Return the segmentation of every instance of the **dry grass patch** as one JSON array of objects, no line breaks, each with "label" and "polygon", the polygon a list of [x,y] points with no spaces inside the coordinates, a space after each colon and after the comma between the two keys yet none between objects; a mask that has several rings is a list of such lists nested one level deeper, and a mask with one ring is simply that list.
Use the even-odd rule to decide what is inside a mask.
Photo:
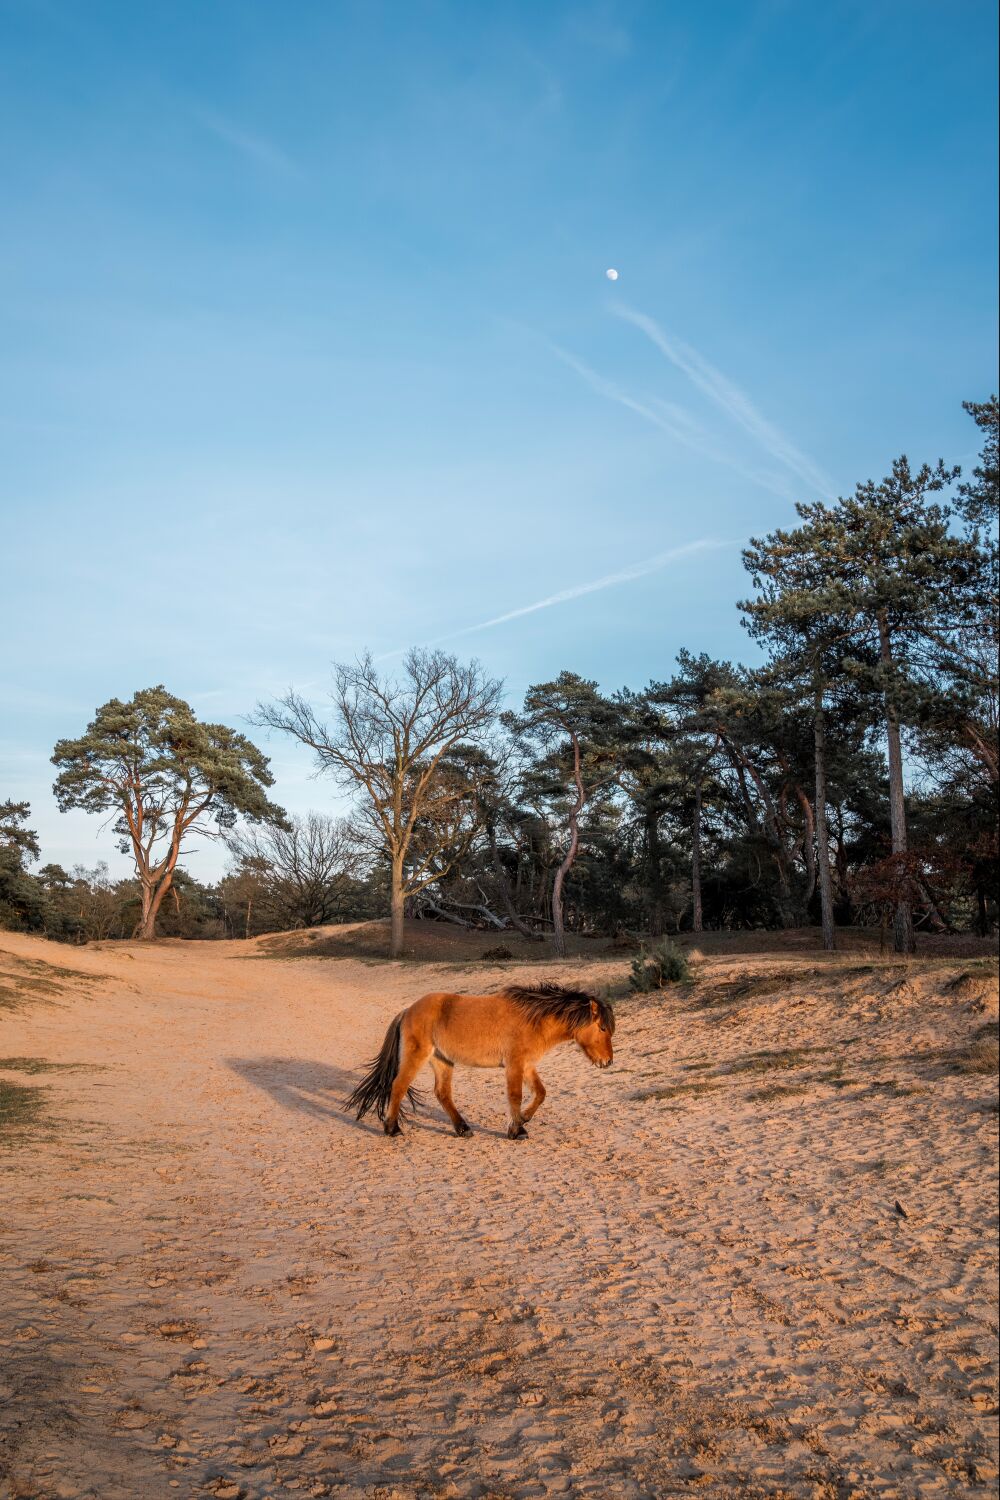
[{"label": "dry grass patch", "polygon": [[52,963],[47,960],[27,958],[4,949],[0,949],[0,960],[6,965],[13,965],[16,971],[39,975],[50,980],[83,980],[89,982],[96,978],[111,978],[105,975],[94,975],[78,969]]},{"label": "dry grass patch", "polygon": [[54,983],[29,976],[5,973],[0,973],[0,1008],[13,1012],[21,1010],[29,1003],[52,1003],[53,997],[61,993],[61,987]]},{"label": "dry grass patch", "polygon": [[996,1075],[1000,1069],[1000,1044],[995,1037],[982,1037],[974,1040],[966,1051],[957,1055],[954,1061],[955,1070],[959,1072],[984,1075]]},{"label": "dry grass patch", "polygon": [[790,1084],[773,1084],[761,1089],[750,1092],[746,1097],[753,1102],[770,1102],[782,1098],[795,1095],[800,1095],[808,1091],[811,1083],[805,1082]]},{"label": "dry grass patch", "polygon": [[52,1004],[70,989],[87,990],[95,983],[113,977],[105,974],[94,974],[41,960],[24,958],[8,950],[0,949],[0,1010],[18,1011],[30,1004]]},{"label": "dry grass patch", "polygon": [[66,1071],[98,1071],[98,1066],[79,1063],[57,1063],[38,1057],[19,1056],[17,1057],[0,1057],[0,1071],[10,1071],[33,1075],[49,1072]]},{"label": "dry grass patch", "polygon": [[708,988],[695,999],[693,1008],[701,1009],[733,1004],[746,1000],[756,1000],[785,993],[791,990],[798,990],[824,976],[826,971],[815,968],[799,968],[760,973],[743,973],[736,978]]},{"label": "dry grass patch", "polygon": [[44,1114],[46,1089],[38,1086],[26,1085],[0,1080],[0,1141],[9,1134],[13,1135],[40,1123]]},{"label": "dry grass patch", "polygon": [[853,1078],[843,1076],[844,1063],[842,1059],[834,1063],[833,1066],[814,1076],[812,1081],[818,1084],[826,1084],[835,1088],[844,1088],[857,1086],[860,1081]]},{"label": "dry grass patch", "polygon": [[814,1047],[803,1047],[758,1051],[722,1065],[719,1069],[720,1074],[736,1074],[746,1072],[765,1072],[775,1070],[789,1070],[804,1067],[818,1055],[829,1052],[830,1048]]},{"label": "dry grass patch", "polygon": [[960,1074],[985,1075],[996,1074],[1000,1063],[1000,1046],[991,1026],[975,1034],[968,1046],[933,1048],[905,1055],[894,1060],[920,1066],[939,1064],[946,1072]]},{"label": "dry grass patch", "polygon": [[921,1085],[902,1082],[896,1078],[872,1080],[867,1086],[867,1092],[899,1098],[913,1096],[925,1093],[926,1089]]},{"label": "dry grass patch", "polygon": [[[695,1096],[721,1088],[725,1079],[745,1074],[792,1071],[808,1067],[833,1049],[823,1047],[804,1046],[757,1051],[721,1064],[711,1060],[698,1060],[682,1065],[685,1072],[716,1069],[709,1077],[686,1083],[673,1084],[633,1095],[638,1100],[666,1100],[686,1096]],[[802,1083],[772,1086],[752,1092],[747,1097],[755,1102],[805,1092],[811,1086],[825,1083],[845,1088],[854,1081],[843,1079],[843,1060],[839,1060]]]},{"label": "dry grass patch", "polygon": [[637,1102],[644,1102],[652,1100],[662,1101],[685,1096],[695,1096],[714,1091],[721,1087],[720,1083],[710,1080],[704,1080],[696,1082],[670,1085],[650,1090],[638,1092],[632,1096]]},{"label": "dry grass patch", "polygon": [[[9,1144],[28,1130],[43,1123],[47,1123],[47,1097],[50,1091],[43,1086],[24,1084],[0,1077],[0,1141]],[[20,1055],[0,1058],[0,1072],[13,1072],[33,1076],[46,1073],[88,1071],[101,1071],[98,1065],[53,1062],[41,1057]]]}]

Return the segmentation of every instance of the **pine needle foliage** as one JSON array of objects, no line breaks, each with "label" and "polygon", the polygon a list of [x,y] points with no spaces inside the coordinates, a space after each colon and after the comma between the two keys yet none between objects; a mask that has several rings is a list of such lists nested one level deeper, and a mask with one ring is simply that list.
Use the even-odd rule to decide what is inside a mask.
[{"label": "pine needle foliage", "polygon": [[668,939],[664,939],[648,952],[644,948],[631,964],[630,986],[639,993],[648,993],[665,988],[667,984],[690,982],[691,977],[689,961],[685,953]]}]

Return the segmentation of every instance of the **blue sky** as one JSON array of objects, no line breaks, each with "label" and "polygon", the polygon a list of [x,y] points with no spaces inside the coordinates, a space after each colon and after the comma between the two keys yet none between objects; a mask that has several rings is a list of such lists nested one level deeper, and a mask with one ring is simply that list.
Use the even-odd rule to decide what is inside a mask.
[{"label": "blue sky", "polygon": [[[0,0],[0,160],[6,192],[0,251],[0,466],[8,649],[0,673],[0,797],[29,798],[47,859],[91,862],[113,850],[94,820],[55,811],[48,758],[56,737],[80,732],[98,703],[161,680],[206,717],[239,725],[257,699],[293,684],[320,698],[330,660],[440,639],[505,678],[514,704],[528,685],[569,667],[612,687],[667,676],[679,647],[750,658],[733,603],[746,589],[738,543],[792,519],[792,505],[884,473],[895,454],[968,461],[978,444],[961,404],[995,388],[995,23],[992,3],[507,3],[122,3]],[[296,748],[271,741],[278,800],[295,811],[333,801]],[[217,852],[203,850],[189,864],[203,878],[222,868]]]}]

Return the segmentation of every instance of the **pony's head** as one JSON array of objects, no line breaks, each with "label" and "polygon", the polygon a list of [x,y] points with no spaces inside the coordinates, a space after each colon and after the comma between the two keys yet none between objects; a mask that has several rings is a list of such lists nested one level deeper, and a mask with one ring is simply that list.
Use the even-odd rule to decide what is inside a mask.
[{"label": "pony's head", "polygon": [[615,1027],[614,1010],[605,1002],[590,997],[588,1017],[575,1030],[573,1038],[594,1065],[601,1068],[607,1068],[613,1060],[613,1049],[612,1038]]},{"label": "pony's head", "polygon": [[503,993],[517,1004],[529,1021],[542,1025],[551,1020],[558,1021],[560,1035],[549,1039],[548,1046],[559,1040],[574,1040],[591,1062],[600,1067],[607,1067],[613,1060],[612,1034],[615,1028],[614,1012],[609,1004],[582,990],[571,989],[549,981],[532,986],[509,986]]}]

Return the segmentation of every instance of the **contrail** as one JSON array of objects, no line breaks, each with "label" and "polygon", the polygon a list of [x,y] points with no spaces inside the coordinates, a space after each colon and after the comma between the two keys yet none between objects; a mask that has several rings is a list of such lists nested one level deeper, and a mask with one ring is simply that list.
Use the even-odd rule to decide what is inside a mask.
[{"label": "contrail", "polygon": [[[677,546],[594,580],[574,585],[534,602],[440,636],[425,644],[432,646],[491,628],[554,606],[655,573],[680,558],[703,551],[724,549],[736,546],[741,543],[706,538]],[[382,660],[399,654],[407,648],[400,647],[375,659]]]},{"label": "contrail", "polygon": [[569,587],[538,601],[457,631],[442,639],[449,639],[486,629],[571,600],[648,575],[661,569],[681,557],[701,551],[731,547],[737,543],[707,539],[701,539],[668,550],[595,580]]},{"label": "contrail", "polygon": [[302,174],[297,164],[281,149],[265,138],[253,135],[239,127],[223,116],[208,110],[197,108],[191,111],[194,118],[205,128],[259,166],[287,177],[301,178]]},{"label": "contrail", "polygon": [[747,395],[691,346],[667,335],[653,319],[624,305],[614,303],[612,310],[616,316],[640,329],[670,362],[683,372],[698,389],[744,428],[764,449],[807,484],[827,497],[833,495],[834,487],[829,478],[783,434],[758,411]]},{"label": "contrail", "polygon": [[795,496],[778,477],[755,470],[741,463],[725,452],[683,408],[654,396],[646,402],[638,401],[567,350],[547,340],[549,350],[571,368],[597,393],[627,408],[697,453],[722,463],[747,479],[785,500],[795,500]]},{"label": "contrail", "polygon": [[682,440],[687,441],[677,424],[658,414],[649,406],[637,401],[617,386],[600,375],[578,358],[556,344],[546,341],[552,352],[572,369],[599,394],[626,407],[661,429]]}]

